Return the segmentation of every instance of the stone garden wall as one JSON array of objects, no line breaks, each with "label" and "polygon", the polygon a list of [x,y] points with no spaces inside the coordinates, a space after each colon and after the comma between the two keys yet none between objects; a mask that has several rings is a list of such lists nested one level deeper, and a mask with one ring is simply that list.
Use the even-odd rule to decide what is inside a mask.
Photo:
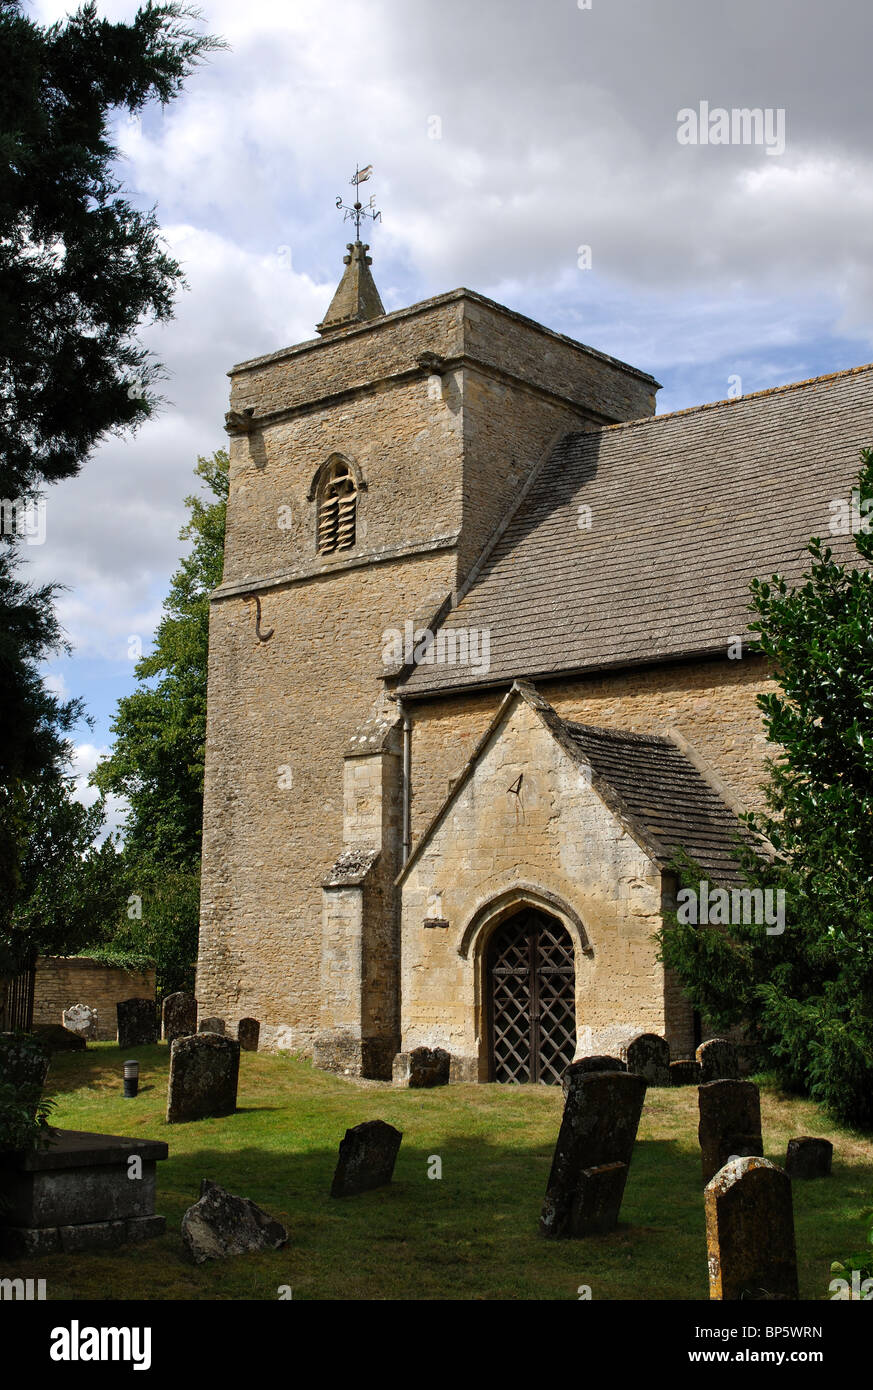
[{"label": "stone garden wall", "polygon": [[38,957],[36,970],[33,1025],[62,1024],[62,1011],[79,1002],[97,1011],[98,1019],[97,1040],[115,1041],[117,1029],[116,1003],[135,997],[155,999],[156,989],[155,969],[127,970],[88,958],[72,957]]}]

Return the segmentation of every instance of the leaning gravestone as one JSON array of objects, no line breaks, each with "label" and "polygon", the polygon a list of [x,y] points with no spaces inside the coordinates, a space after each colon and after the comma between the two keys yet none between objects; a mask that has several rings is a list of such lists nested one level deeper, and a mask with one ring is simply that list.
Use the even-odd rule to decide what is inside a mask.
[{"label": "leaning gravestone", "polygon": [[380,1119],[362,1123],[347,1130],[339,1148],[339,1155],[330,1194],[334,1197],[353,1195],[385,1185],[391,1181],[396,1158],[402,1139],[402,1133]]},{"label": "leaning gravestone", "polygon": [[740,1078],[737,1049],[734,1044],[725,1039],[713,1038],[701,1044],[696,1051],[696,1058],[701,1067],[700,1083],[704,1084],[711,1081],[727,1079],[735,1080]]},{"label": "leaning gravestone", "polygon": [[132,998],[116,1004],[117,1018],[117,1041],[119,1046],[125,1049],[138,1046],[154,1044],[157,1040],[157,1030],[154,1000],[143,998]]},{"label": "leaning gravestone", "polygon": [[197,1030],[197,1000],[192,994],[184,992],[176,992],[164,997],[162,1008],[162,1036],[170,1047],[177,1037],[193,1035]]},{"label": "leaning gravestone", "polygon": [[203,1033],[212,1033],[225,1036],[225,1021],[217,1017],[208,1017],[201,1020],[198,1028],[198,1032]]},{"label": "leaning gravestone", "polygon": [[62,1011],[62,1025],[70,1032],[87,1040],[95,1040],[97,1036],[97,1011],[84,1004],[74,1004],[69,1008]]},{"label": "leaning gravestone", "polygon": [[236,1108],[240,1052],[237,1040],[222,1037],[214,1033],[201,1033],[176,1039],[171,1048],[168,1091],[167,1124],[233,1114]]},{"label": "leaning gravestone", "polygon": [[186,1255],[196,1264],[250,1252],[277,1249],[286,1245],[288,1236],[286,1228],[250,1200],[231,1194],[217,1184],[204,1179],[201,1184],[201,1198],[186,1211],[182,1219],[181,1230]]},{"label": "leaning gravestone", "polygon": [[[581,1058],[569,1065],[577,1070],[572,1074],[579,1074],[585,1072],[612,1071],[627,1071],[626,1064],[618,1058],[602,1055],[595,1055]],[[562,1089],[565,1099],[568,1092],[571,1078],[570,1066],[565,1071],[562,1078]]]},{"label": "leaning gravestone", "polygon": [[450,1075],[451,1057],[449,1052],[439,1047],[432,1049],[422,1046],[405,1053],[396,1053],[392,1066],[392,1081],[395,1086],[403,1086],[411,1088],[427,1088],[448,1084]]},{"label": "leaning gravestone", "polygon": [[785,1172],[762,1157],[747,1156],[734,1159],[721,1169],[705,1189],[705,1202],[710,1298],[717,1300],[759,1299],[790,1300],[799,1298],[791,1182]]},{"label": "leaning gravestone", "polygon": [[800,1136],[788,1140],[785,1169],[790,1179],[812,1179],[830,1176],[832,1164],[833,1144],[828,1139],[805,1136]]},{"label": "leaning gravestone", "polygon": [[249,1017],[240,1020],[237,1029],[237,1037],[242,1050],[257,1052],[259,1043],[260,1021]]},{"label": "leaning gravestone", "polygon": [[708,1183],[729,1160],[736,1157],[763,1155],[759,1090],[751,1081],[722,1080],[704,1084],[698,1087],[699,1111],[700,1118],[698,1131],[704,1183]]},{"label": "leaning gravestone", "polygon": [[645,1079],[636,1073],[585,1071],[584,1064],[574,1063],[567,1070],[567,1097],[540,1220],[540,1233],[549,1238],[580,1236],[615,1229],[647,1087]]},{"label": "leaning gravestone", "polygon": [[18,1096],[35,1113],[45,1081],[50,1061],[50,1050],[44,1042],[30,1034],[3,1031],[0,1035],[0,1081],[13,1087]]},{"label": "leaning gravestone", "polygon": [[658,1035],[648,1033],[638,1035],[621,1048],[620,1055],[626,1066],[628,1071],[644,1077],[648,1085],[656,1086],[670,1086],[670,1049],[666,1040]]}]

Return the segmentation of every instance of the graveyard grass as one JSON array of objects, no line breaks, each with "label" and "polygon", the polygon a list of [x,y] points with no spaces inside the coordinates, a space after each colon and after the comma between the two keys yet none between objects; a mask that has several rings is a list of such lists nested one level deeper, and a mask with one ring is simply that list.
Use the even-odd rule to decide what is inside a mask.
[{"label": "graveyard grass", "polygon": [[[277,1299],[280,1286],[290,1286],[295,1300],[577,1299],[580,1284],[589,1286],[593,1300],[706,1300],[708,1293],[696,1088],[649,1089],[617,1231],[577,1241],[544,1241],[537,1224],[561,1113],[562,1097],[556,1088],[458,1085],[425,1091],[395,1090],[388,1085],[347,1081],[316,1070],[303,1058],[242,1053],[238,1112],[232,1117],[169,1126],[164,1122],[169,1054],[165,1045],[120,1050],[112,1044],[90,1044],[86,1052],[54,1054],[46,1090],[58,1101],[52,1123],[65,1127],[168,1141],[171,1157],[158,1165],[157,1211],[168,1218],[164,1237],[117,1251],[16,1261],[16,1275],[46,1278],[49,1299]],[[824,1135],[836,1144],[832,1179],[793,1184],[801,1299],[827,1299],[831,1262],[861,1244],[858,1214],[873,1190],[873,1138],[836,1127],[810,1102],[787,1096],[761,1081],[765,1156],[782,1165],[789,1136]],[[287,1226],[290,1240],[284,1249],[195,1267],[184,1260],[179,1221],[197,1197],[202,1176],[255,1201]],[[339,1143],[347,1127],[379,1117],[404,1131],[391,1186],[344,1200],[328,1196]],[[140,1096],[122,1099],[121,1064],[129,1054],[141,1062]],[[431,1155],[442,1159],[442,1179],[428,1178]]]}]

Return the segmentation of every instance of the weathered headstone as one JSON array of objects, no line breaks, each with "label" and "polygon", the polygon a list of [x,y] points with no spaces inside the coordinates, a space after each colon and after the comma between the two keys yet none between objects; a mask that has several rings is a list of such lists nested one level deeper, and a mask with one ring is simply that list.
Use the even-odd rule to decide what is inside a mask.
[{"label": "weathered headstone", "polygon": [[565,1071],[562,1078],[562,1089],[565,1099],[569,1088],[571,1077],[571,1069],[576,1068],[575,1074],[602,1071],[623,1071],[627,1070],[626,1064],[619,1058],[602,1055],[594,1055],[583,1057],[572,1063]]},{"label": "weathered headstone", "polygon": [[338,1197],[353,1195],[385,1185],[391,1181],[396,1158],[402,1139],[402,1133],[380,1119],[365,1122],[347,1130],[339,1148],[339,1155],[331,1189],[331,1196]]},{"label": "weathered headstone", "polygon": [[696,1051],[696,1058],[701,1067],[700,1085],[711,1081],[727,1079],[739,1079],[740,1074],[737,1047],[727,1039],[713,1038],[701,1044]]},{"label": "weathered headstone", "polygon": [[215,1183],[203,1179],[200,1199],[186,1211],[182,1219],[181,1230],[186,1255],[196,1264],[250,1252],[282,1248],[288,1241],[287,1229],[249,1199],[233,1195]]},{"label": "weathered headstone", "polygon": [[403,1086],[411,1088],[428,1088],[449,1083],[451,1058],[448,1051],[441,1048],[430,1049],[422,1046],[414,1049],[407,1053],[399,1053],[395,1055],[392,1066],[392,1081],[395,1086]]},{"label": "weathered headstone", "polygon": [[734,1159],[721,1169],[705,1189],[705,1202],[710,1298],[718,1300],[758,1299],[763,1300],[798,1299],[798,1286],[791,1181],[785,1172],[762,1157],[748,1156]]},{"label": "weathered headstone", "polygon": [[636,1073],[587,1071],[574,1062],[568,1069],[567,1097],[540,1220],[540,1233],[551,1238],[582,1235],[615,1228],[647,1087],[645,1079]]},{"label": "weathered headstone", "polygon": [[644,1033],[636,1036],[620,1049],[620,1055],[628,1071],[644,1077],[649,1086],[667,1086],[671,1085],[670,1070],[670,1051],[668,1043],[663,1037],[650,1033]]},{"label": "weathered headstone", "polygon": [[153,1000],[144,998],[133,998],[116,1003],[117,1021],[117,1040],[119,1047],[127,1049],[138,1046],[154,1044],[157,1040],[157,1028],[155,1004]]},{"label": "weathered headstone", "polygon": [[260,1031],[260,1022],[253,1018],[248,1017],[240,1020],[238,1024],[237,1037],[242,1050],[257,1052],[258,1048]]},{"label": "weathered headstone", "polygon": [[670,1077],[672,1086],[699,1085],[701,1080],[701,1067],[697,1061],[686,1059],[670,1062]]},{"label": "weathered headstone", "polygon": [[35,1114],[45,1081],[50,1061],[50,1052],[45,1043],[31,1034],[11,1032],[2,1032],[0,1036],[0,1081],[13,1087],[20,1098]]},{"label": "weathered headstone", "polygon": [[78,1035],[65,1028],[62,1024],[49,1024],[45,1025],[34,1025],[33,1034],[40,1039],[50,1051],[59,1051],[82,1050],[86,1049],[86,1040]]},{"label": "weathered headstone", "polygon": [[799,1136],[788,1141],[785,1169],[790,1179],[812,1179],[830,1176],[831,1172],[833,1152],[833,1144],[828,1139],[806,1136]]},{"label": "weathered headstone", "polygon": [[708,1182],[732,1157],[763,1156],[759,1090],[752,1081],[723,1080],[702,1084],[698,1089],[700,1119],[698,1131],[704,1184]]},{"label": "weathered headstone", "polygon": [[213,1033],[221,1036],[225,1036],[225,1021],[217,1017],[208,1017],[201,1019],[197,1031],[201,1033]]},{"label": "weathered headstone", "polygon": [[87,1040],[96,1040],[98,1026],[97,1011],[84,1004],[74,1004],[69,1008],[62,1011],[62,1025],[71,1032]]},{"label": "weathered headstone", "polygon": [[162,1008],[162,1036],[170,1047],[177,1037],[193,1035],[197,1030],[197,1000],[192,994],[179,991],[164,997]]},{"label": "weathered headstone", "polygon": [[171,1046],[168,1092],[167,1123],[174,1123],[233,1114],[236,1108],[240,1052],[238,1041],[208,1032],[178,1038]]}]

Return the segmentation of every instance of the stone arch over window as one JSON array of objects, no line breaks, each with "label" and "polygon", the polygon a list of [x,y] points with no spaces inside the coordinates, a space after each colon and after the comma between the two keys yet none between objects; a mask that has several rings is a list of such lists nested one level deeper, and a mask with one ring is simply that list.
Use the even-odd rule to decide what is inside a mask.
[{"label": "stone arch over window", "polygon": [[335,452],[318,469],[309,492],[309,500],[314,500],[316,505],[316,548],[319,554],[331,554],[353,549],[358,538],[359,526],[358,506],[360,494],[367,488],[356,462],[341,454]]}]

